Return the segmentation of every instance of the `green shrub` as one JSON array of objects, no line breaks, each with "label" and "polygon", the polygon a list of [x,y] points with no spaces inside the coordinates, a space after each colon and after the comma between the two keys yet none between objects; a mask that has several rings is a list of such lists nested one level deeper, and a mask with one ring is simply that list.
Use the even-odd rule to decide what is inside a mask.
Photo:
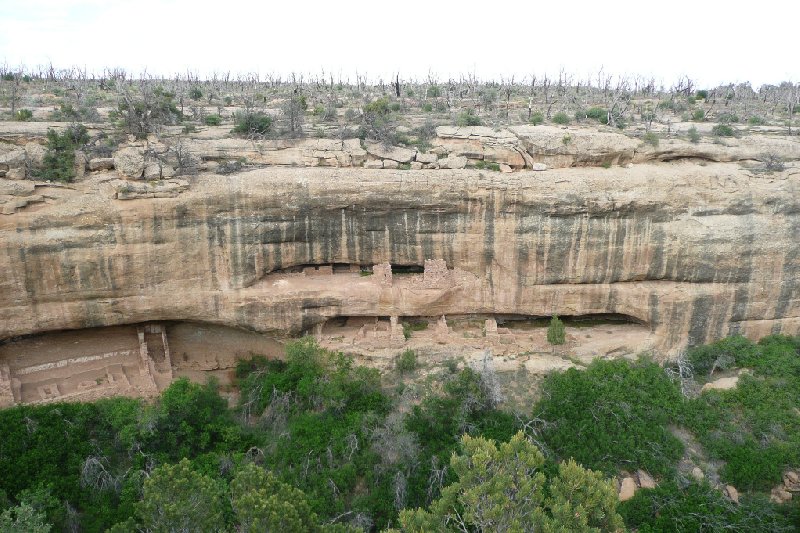
[{"label": "green shrub", "polygon": [[388,115],[390,112],[390,106],[388,98],[383,97],[375,100],[366,104],[363,109],[364,113],[367,114],[367,113],[379,115]]},{"label": "green shrub", "polygon": [[592,107],[584,112],[585,118],[590,119],[596,120],[603,124],[608,124],[608,110],[600,107]]},{"label": "green shrub", "polygon": [[705,112],[701,109],[696,109],[692,114],[692,120],[698,122],[704,121],[706,116]]},{"label": "green shrub", "polygon": [[390,107],[391,111],[395,112],[399,112],[401,109],[401,104],[398,102],[394,102],[390,104]]},{"label": "green shrub", "polygon": [[21,109],[16,112],[14,119],[16,121],[30,121],[33,116],[33,112],[28,109]]},{"label": "green shrub", "polygon": [[360,137],[374,139],[389,144],[394,144],[396,140],[396,117],[392,114],[389,100],[385,97],[370,102],[363,107],[362,122],[362,129]]},{"label": "green shrub", "polygon": [[725,113],[721,113],[717,118],[717,122],[724,124],[728,124],[735,123],[739,122],[739,118],[737,114],[727,112]]},{"label": "green shrub", "polygon": [[572,140],[571,136],[568,134],[567,134],[562,137],[562,144],[566,145],[565,146],[570,144]]},{"label": "green shrub", "polygon": [[437,98],[441,96],[441,89],[436,85],[432,85],[427,88],[426,92],[426,96],[429,98]]},{"label": "green shrub", "polygon": [[473,109],[469,109],[462,111],[458,116],[456,122],[459,127],[472,126],[480,126],[482,123],[479,117],[475,113]]},{"label": "green shrub", "polygon": [[553,315],[548,326],[547,333],[547,340],[550,345],[563,345],[565,342],[565,327],[563,322],[559,319],[557,315]]},{"label": "green shrub", "polygon": [[433,108],[432,104],[428,102],[424,102],[421,107],[422,111],[427,113],[432,112]]},{"label": "green shrub", "polygon": [[712,129],[712,135],[719,137],[733,137],[737,136],[737,131],[733,127],[728,124],[716,124]]},{"label": "green shrub", "polygon": [[736,366],[751,366],[759,357],[760,349],[755,343],[740,335],[734,335],[711,344],[698,346],[688,349],[687,358],[692,365],[696,377],[701,378],[711,375],[714,371],[727,370]]},{"label": "green shrub", "polygon": [[667,376],[659,365],[645,358],[634,362],[623,360],[595,360],[584,370],[573,369],[548,375],[542,384],[542,398],[535,407],[533,412],[548,423],[543,434],[544,442],[562,458],[572,457],[585,466],[615,476],[620,469],[631,470],[641,468],[657,476],[671,474],[683,452],[683,444],[669,432],[668,426],[676,420],[683,402],[679,389]]},{"label": "green shrub", "polygon": [[395,367],[399,373],[404,374],[408,372],[412,372],[417,369],[418,365],[417,357],[414,351],[410,349],[405,349],[396,360]]},{"label": "green shrub", "polygon": [[499,172],[500,168],[499,164],[494,162],[489,162],[482,160],[477,160],[474,164],[474,168],[480,170],[485,170],[483,169]]},{"label": "green shrub", "polygon": [[4,81],[14,81],[15,79],[15,75],[13,74],[15,73],[9,72],[3,74],[1,79]]},{"label": "green shrub", "polygon": [[696,144],[700,142],[701,136],[695,126],[691,126],[687,131],[690,142]]},{"label": "green shrub", "polygon": [[263,135],[270,132],[272,125],[272,117],[265,113],[261,112],[242,112],[235,114],[234,119],[235,125],[233,129],[233,133],[246,134],[258,134]]},{"label": "green shrub", "polygon": [[737,386],[729,390],[710,390],[686,404],[683,423],[697,437],[709,458],[725,463],[720,473],[724,482],[732,484],[740,490],[766,490],[780,482],[784,467],[800,463],[800,418],[796,415],[800,407],[800,397],[796,394],[800,387],[800,337],[772,335],[761,339],[757,345],[741,337],[732,337],[705,347],[699,347],[689,352],[689,357],[699,370],[720,365],[720,359],[728,368],[739,366],[751,368],[753,375],[740,375]]},{"label": "green shrub", "polygon": [[544,115],[540,112],[534,112],[531,116],[529,122],[531,124],[535,126],[542,124],[544,121]]},{"label": "green shrub", "polygon": [[221,117],[215,114],[211,114],[204,117],[204,121],[205,125],[210,126],[219,126],[221,123]]},{"label": "green shrub", "polygon": [[646,132],[643,137],[643,141],[647,144],[655,148],[659,147],[659,137],[655,133],[651,131],[652,132]]},{"label": "green shrub", "polygon": [[49,128],[47,134],[47,147],[43,163],[43,168],[37,173],[37,177],[47,180],[70,182],[75,176],[75,151],[90,141],[86,128],[80,124],[70,126],[61,133]]},{"label": "green shrub", "polygon": [[556,124],[563,125],[569,124],[570,120],[568,115],[566,113],[562,112],[557,112],[552,118],[552,122]]},{"label": "green shrub", "polygon": [[198,87],[194,87],[190,90],[189,95],[192,100],[198,100],[202,98],[203,94],[202,90]]},{"label": "green shrub", "polygon": [[697,90],[695,94],[697,99],[707,99],[708,95],[708,91],[706,90]]},{"label": "green shrub", "polygon": [[743,497],[738,505],[731,502],[723,495],[721,490],[706,483],[691,483],[685,487],[680,487],[673,481],[665,481],[654,489],[638,490],[633,498],[620,504],[618,509],[624,520],[627,527],[640,532],[657,532],[666,531],[682,533],[729,531],[793,531],[792,519],[784,513],[781,507],[770,502],[764,497]]},{"label": "green shrub", "polygon": [[752,116],[748,119],[748,123],[749,125],[758,126],[762,126],[766,124],[766,120],[763,118],[759,116]]}]

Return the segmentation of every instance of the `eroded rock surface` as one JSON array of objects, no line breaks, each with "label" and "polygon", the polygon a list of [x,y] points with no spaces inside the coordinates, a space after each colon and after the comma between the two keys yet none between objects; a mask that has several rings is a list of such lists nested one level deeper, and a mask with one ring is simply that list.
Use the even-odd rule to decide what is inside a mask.
[{"label": "eroded rock surface", "polygon": [[[336,317],[447,316],[513,314],[534,316],[620,314],[645,327],[657,353],[667,357],[689,343],[703,343],[737,332],[756,338],[773,332],[796,333],[800,328],[800,197],[797,178],[762,179],[731,165],[662,164],[610,169],[552,169],[545,173],[485,174],[470,170],[262,169],[230,176],[201,175],[177,197],[116,200],[116,192],[88,180],[74,193],[0,219],[0,338],[49,331],[171,320],[203,321],[263,332],[306,333]],[[358,271],[384,262],[393,265],[394,277],[362,276]],[[437,263],[436,283],[424,281],[425,260],[444,260],[448,273]],[[305,266],[316,274],[291,273]],[[412,266],[420,273],[401,274]]]}]

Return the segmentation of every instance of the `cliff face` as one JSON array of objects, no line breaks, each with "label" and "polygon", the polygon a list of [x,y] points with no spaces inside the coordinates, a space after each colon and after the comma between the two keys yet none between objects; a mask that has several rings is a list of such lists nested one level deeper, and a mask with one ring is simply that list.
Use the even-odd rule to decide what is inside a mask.
[{"label": "cliff face", "polygon": [[[608,169],[582,168],[503,174],[468,171],[372,171],[365,169],[263,169],[232,176],[199,176],[188,191],[174,198],[119,201],[103,179],[93,179],[53,203],[0,218],[0,338],[46,331],[136,323],[157,320],[188,320],[229,325],[255,330],[299,333],[336,316],[423,316],[475,314],[572,315],[619,313],[650,327],[662,354],[674,354],[687,343],[700,343],[738,332],[756,337],[773,332],[796,333],[800,328],[800,197],[797,177],[769,180],[723,164],[680,164]],[[398,275],[399,267],[420,266],[430,259],[443,259],[450,270],[418,276]],[[344,272],[387,262],[396,269],[393,278]],[[289,268],[316,265],[324,268],[303,274],[286,274]]]}]

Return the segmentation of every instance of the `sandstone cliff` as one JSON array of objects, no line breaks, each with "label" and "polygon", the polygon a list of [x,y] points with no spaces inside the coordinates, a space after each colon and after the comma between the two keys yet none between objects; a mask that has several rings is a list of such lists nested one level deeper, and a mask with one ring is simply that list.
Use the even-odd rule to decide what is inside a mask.
[{"label": "sandstone cliff", "polygon": [[[773,332],[800,332],[800,193],[798,176],[758,177],[733,165],[662,164],[620,168],[566,168],[546,172],[482,173],[467,170],[261,169],[230,176],[203,175],[192,178],[190,190],[171,198],[120,200],[108,176],[94,177],[52,196],[49,200],[0,219],[0,338],[39,332],[166,320],[186,320],[223,324],[254,330],[299,333],[336,316],[419,316],[479,314],[576,315],[613,313],[625,315],[653,330],[660,354],[672,355],[688,343],[700,343],[738,332],[756,337]],[[423,266],[427,259],[444,259],[449,271],[425,283],[423,276],[358,276],[351,273],[387,262],[396,267]],[[286,274],[293,267],[323,266],[308,276]]]}]

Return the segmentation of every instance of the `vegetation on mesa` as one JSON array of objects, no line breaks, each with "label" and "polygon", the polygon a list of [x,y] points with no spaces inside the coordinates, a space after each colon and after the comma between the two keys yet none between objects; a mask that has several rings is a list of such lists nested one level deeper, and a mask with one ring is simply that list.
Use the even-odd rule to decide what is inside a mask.
[{"label": "vegetation on mesa", "polygon": [[[717,143],[771,126],[774,133],[797,134],[800,105],[800,86],[790,82],[753,88],[745,82],[700,90],[692,79],[683,77],[668,85],[659,85],[653,78],[614,76],[602,71],[583,80],[562,71],[557,77],[536,74],[524,79],[479,80],[470,75],[455,79],[396,80],[336,79],[320,76],[269,77],[218,75],[204,81],[190,75],[166,79],[146,77],[138,79],[119,69],[93,74],[80,70],[30,70],[1,67],[0,72],[0,101],[8,110],[0,119],[20,121],[42,120],[96,125],[104,131],[71,148],[102,158],[125,142],[129,135],[141,140],[153,135],[171,138],[170,154],[149,154],[178,160],[176,175],[196,173],[197,162],[187,158],[179,141],[205,127],[223,127],[233,135],[252,139],[314,137],[334,139],[357,138],[427,151],[438,126],[487,126],[495,128],[512,125],[586,125],[622,129],[643,142],[643,146],[657,148],[661,139],[681,137],[697,144],[704,137]],[[66,154],[46,161],[42,178],[68,181],[75,178]],[[496,161],[478,163],[481,169],[500,171]],[[689,122],[697,124],[676,134],[672,125]],[[58,153],[56,143],[48,139],[50,153]],[[784,162],[776,160],[766,166],[771,171]]]},{"label": "vegetation on mesa", "polygon": [[[496,404],[492,375],[450,364],[436,378],[437,385],[415,399],[411,387],[384,388],[376,370],[355,366],[348,356],[323,350],[308,338],[287,345],[286,362],[255,357],[238,365],[239,405],[230,410],[212,382],[203,386],[179,379],[152,404],[123,398],[95,402],[16,407],[0,411],[3,439],[0,448],[0,530],[60,531],[78,527],[83,531],[240,530],[380,530],[392,527],[415,531],[466,529],[470,531],[566,528],[571,531],[617,531],[623,523],[640,531],[796,531],[799,517],[797,504],[775,505],[765,495],[787,468],[800,465],[800,396],[800,337],[770,336],[755,344],[738,336],[691,350],[681,367],[664,369],[649,360],[594,361],[586,370],[549,374],[531,413],[509,413]],[[697,482],[680,467],[688,449],[673,431],[677,426],[691,433],[704,448],[706,477]],[[659,480],[656,489],[640,489],[632,499],[618,505],[614,475],[643,469]],[[686,374],[691,364],[699,380],[747,367],[735,389],[692,393],[698,384]],[[715,485],[717,477],[743,491],[738,504],[729,501]],[[407,353],[398,360],[398,373],[413,374],[419,362]]]}]

